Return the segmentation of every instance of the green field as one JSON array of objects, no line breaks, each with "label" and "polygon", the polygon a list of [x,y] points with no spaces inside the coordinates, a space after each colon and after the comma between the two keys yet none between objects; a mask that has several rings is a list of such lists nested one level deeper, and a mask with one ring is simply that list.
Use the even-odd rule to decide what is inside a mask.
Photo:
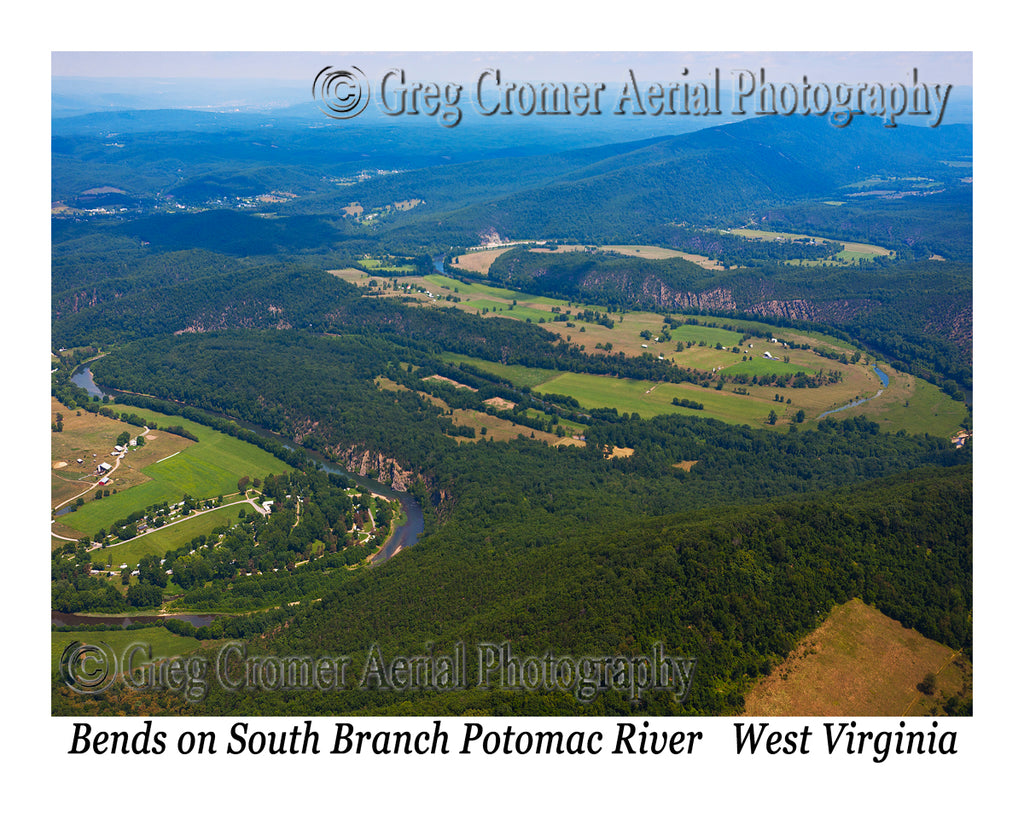
[{"label": "green field", "polygon": [[723,368],[722,372],[729,375],[780,375],[797,374],[801,372],[810,373],[815,371],[810,367],[773,359],[762,358],[749,359],[745,362],[741,361]]},{"label": "green field", "polygon": [[[166,658],[184,655],[194,651],[201,646],[200,641],[194,638],[176,635],[161,627],[155,626],[150,628],[126,630],[86,631],[51,631],[51,671],[57,671],[59,662],[66,647],[76,641],[90,645],[105,643],[114,651],[120,665],[122,656],[127,648],[136,642],[152,647],[153,659]],[[148,662],[148,655],[144,660]]]},{"label": "green field", "polygon": [[[772,408],[782,418],[785,412],[796,408],[754,396],[740,396],[725,390],[721,391],[705,389],[688,384],[670,384],[577,373],[564,373],[544,384],[545,391],[568,395],[578,400],[583,407],[589,409],[613,407],[621,413],[638,413],[643,419],[669,413],[678,413],[717,418],[729,423],[757,425],[763,424]],[[677,397],[690,399],[704,405],[704,411],[672,405],[672,399]],[[781,421],[775,428],[784,429]]]},{"label": "green field", "polygon": [[[457,291],[460,296],[471,295],[511,300],[522,298],[536,301],[539,297],[530,296],[511,290],[473,283],[466,283],[450,277],[438,274],[434,274],[423,277],[424,281],[433,286],[434,291],[443,289],[453,292]],[[558,303],[552,300],[552,304]]]},{"label": "green field", "polygon": [[[814,237],[803,234],[796,234],[750,229],[731,229],[728,233],[754,239],[784,239],[788,240],[799,239],[815,239],[821,241],[835,241],[843,244],[843,249],[834,257],[843,262],[852,263],[862,259],[869,259],[877,257],[890,255],[891,251],[883,247],[864,243]],[[788,263],[801,266],[815,266],[823,264],[828,260],[814,259],[795,259]]]},{"label": "green field", "polygon": [[[787,349],[792,362],[755,358],[744,362],[728,348],[716,351],[713,346],[693,347],[680,353],[671,353],[679,328],[673,332],[673,342],[658,345],[651,341],[651,352],[662,352],[677,364],[705,369],[725,365],[723,373],[752,375],[815,373],[820,369],[839,369],[844,373],[842,382],[813,389],[784,389],[771,386],[747,387],[749,395],[737,395],[730,383],[721,391],[691,385],[649,382],[501,364],[455,354],[445,354],[443,359],[455,363],[466,363],[538,393],[556,393],[574,397],[584,409],[610,407],[647,418],[666,413],[694,414],[736,424],[763,425],[775,430],[788,429],[788,422],[802,408],[811,422],[822,413],[861,397],[874,396],[881,382],[863,360],[857,365],[840,365],[806,350]],[[927,433],[951,438],[968,412],[964,404],[951,399],[935,386],[884,365],[891,382],[883,394],[857,406],[829,416],[836,421],[859,414],[878,422],[883,432]],[[788,340],[847,351],[856,350],[853,345],[822,335],[789,334]],[[673,397],[686,398],[705,405],[702,411],[672,405]],[[685,329],[698,333],[731,333],[720,328],[686,325]],[[757,352],[768,346],[777,354],[780,349],[761,340],[754,342]],[[773,409],[779,418],[774,427],[764,423]],[[788,404],[771,400],[777,392],[793,402]],[[771,330],[769,324],[756,327]]]},{"label": "green field", "polygon": [[382,260],[376,259],[362,259],[357,261],[358,265],[371,273],[389,273],[406,274],[415,272],[415,268],[412,264],[396,265],[387,265]]},{"label": "green field", "polygon": [[[559,371],[539,368],[533,368],[521,365],[505,365],[498,363],[454,353],[446,353],[440,356],[443,360],[454,363],[466,363],[484,372],[490,373],[500,377],[519,387],[523,387],[532,389],[552,379],[559,374]],[[540,392],[552,392],[545,389]]]},{"label": "green field", "polygon": [[[492,310],[494,315],[510,318],[535,322],[550,321],[554,315],[550,312],[536,307],[521,304],[513,305],[493,302],[486,305]],[[482,306],[481,301],[471,301],[467,303],[472,307]]]},{"label": "green field", "polygon": [[856,407],[832,414],[830,418],[839,421],[855,415],[861,415],[879,423],[882,432],[897,432],[902,430],[910,434],[921,434],[926,433],[951,438],[961,426],[967,412],[965,404],[954,400],[934,385],[901,372],[897,372],[887,366],[883,368],[890,377],[889,387],[879,396]]},{"label": "green field", "polygon": [[[437,293],[441,290],[446,290],[463,298],[472,297],[480,297],[484,299],[492,299],[507,307],[514,300],[519,302],[521,306],[529,305],[539,310],[542,316],[548,318],[552,318],[551,307],[558,307],[563,309],[584,309],[585,307],[602,312],[606,311],[606,306],[590,305],[571,307],[572,303],[567,300],[535,295],[509,289],[475,283],[467,283],[441,274],[434,274],[423,277],[423,282],[431,286],[431,292]],[[475,306],[479,302],[471,298],[469,303]]]},{"label": "green field", "polygon": [[698,344],[703,340],[707,346],[714,347],[719,344],[727,348],[739,346],[743,335],[737,332],[709,326],[684,324],[671,331],[671,342],[688,341]]},{"label": "green field", "polygon": [[131,568],[135,568],[140,558],[149,555],[163,556],[169,550],[179,548],[199,535],[208,534],[218,526],[228,526],[239,521],[238,512],[242,507],[252,512],[252,507],[247,503],[234,503],[207,512],[197,513],[178,522],[171,523],[132,540],[92,552],[95,565],[109,565],[114,571],[123,563],[127,563]]},{"label": "green field", "polygon": [[144,468],[141,472],[152,480],[98,500],[91,501],[72,513],[56,518],[59,522],[89,536],[136,511],[163,502],[177,502],[186,494],[199,500],[237,492],[238,479],[243,476],[259,477],[289,471],[288,465],[258,447],[184,418],[126,406],[110,405],[117,411],[129,411],[137,413],[162,427],[177,424],[194,433],[200,440],[173,456]]}]

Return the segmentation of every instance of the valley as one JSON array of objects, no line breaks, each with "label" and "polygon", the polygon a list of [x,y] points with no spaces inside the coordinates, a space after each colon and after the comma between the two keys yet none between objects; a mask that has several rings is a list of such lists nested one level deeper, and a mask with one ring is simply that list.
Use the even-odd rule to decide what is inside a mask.
[{"label": "valley", "polygon": [[[558,690],[433,689],[248,692],[241,700],[212,684],[199,699],[129,690],[121,680],[92,700],[53,680],[53,714],[496,715],[684,716],[817,713],[970,713],[973,636],[973,292],[971,126],[833,129],[822,121],[762,117],[680,133],[587,142],[581,133],[470,129],[456,136],[367,117],[342,132],[308,116],[165,111],[102,112],[54,121],[51,244],[51,611],[74,616],[173,615],[140,630],[162,653],[210,660],[228,640],[246,641],[269,656],[365,656],[373,645],[393,655],[508,640],[521,653],[608,656],[664,651],[693,659],[700,673],[686,698],[605,690],[586,702]],[[891,659],[892,673],[843,699],[815,697],[816,686],[869,671],[873,654]],[[94,633],[79,625],[53,626],[53,661],[61,644]],[[939,693],[914,700],[913,685],[932,672]],[[107,399],[85,388],[73,374],[87,364]],[[119,647],[129,632],[99,623]]]}]

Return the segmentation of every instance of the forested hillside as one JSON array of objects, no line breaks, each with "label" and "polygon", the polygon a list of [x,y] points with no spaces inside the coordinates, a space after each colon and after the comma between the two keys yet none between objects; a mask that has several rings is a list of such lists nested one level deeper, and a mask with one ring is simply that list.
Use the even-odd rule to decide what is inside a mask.
[{"label": "forested hillside", "polygon": [[[972,649],[972,449],[923,431],[939,417],[969,426],[972,376],[971,133],[968,127],[835,129],[820,121],[765,117],[688,134],[597,146],[543,132],[499,147],[493,131],[472,131],[457,152],[449,133],[404,131],[378,121],[338,134],[280,119],[161,112],[72,117],[53,134],[52,392],[65,409],[101,412],[108,404],[70,383],[72,367],[89,359],[97,384],[140,412],[180,413],[195,424],[261,443],[295,471],[238,480],[240,517],[137,563],[139,577],[98,570],[105,546],[123,547],[138,516],[77,540],[54,532],[54,608],[229,613],[200,628],[177,620],[166,627],[205,640],[208,657],[228,638],[248,640],[255,653],[365,656],[372,644],[389,656],[508,640],[519,653],[633,656],[654,648],[697,659],[697,678],[685,703],[661,692],[636,701],[610,691],[587,703],[568,693],[450,690],[231,693],[215,687],[198,703],[175,696],[133,699],[116,687],[87,706],[55,682],[53,711],[232,713],[725,714],[741,711],[744,693],[839,603],[857,597],[952,648]],[[317,471],[308,455],[363,465],[364,477],[400,481],[422,507],[425,529],[414,546],[370,565],[397,514],[386,502],[357,508],[345,477]],[[472,271],[452,262],[499,238],[523,241]],[[739,423],[704,414],[704,402],[736,400],[755,408]],[[663,404],[606,405],[593,396],[662,396]],[[805,415],[798,394],[826,392],[836,390]],[[578,377],[577,394],[544,386]],[[830,340],[796,345],[788,330]],[[356,529],[372,519],[377,533],[360,541]]]}]

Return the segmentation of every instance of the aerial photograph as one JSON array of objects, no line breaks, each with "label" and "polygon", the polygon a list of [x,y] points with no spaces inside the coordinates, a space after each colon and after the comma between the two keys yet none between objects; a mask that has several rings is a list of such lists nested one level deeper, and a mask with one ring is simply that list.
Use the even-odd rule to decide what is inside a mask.
[{"label": "aerial photograph", "polygon": [[[50,83],[50,715],[74,718],[84,748],[98,717],[302,717],[424,717],[461,719],[453,747],[501,753],[487,717],[623,718],[615,747],[634,754],[654,717],[786,718],[887,717],[893,743],[941,748],[957,721],[974,713],[973,105],[971,52],[466,52],[52,52]],[[326,746],[388,754],[426,738],[337,725]],[[256,754],[270,738],[240,729],[218,738]],[[572,727],[546,741],[569,753],[589,739]],[[515,754],[543,740],[525,732]]]}]

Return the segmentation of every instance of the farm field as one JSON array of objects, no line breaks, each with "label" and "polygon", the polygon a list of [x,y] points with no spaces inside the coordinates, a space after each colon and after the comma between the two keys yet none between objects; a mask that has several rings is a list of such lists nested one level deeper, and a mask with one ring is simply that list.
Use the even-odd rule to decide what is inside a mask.
[{"label": "farm field", "polygon": [[905,373],[896,371],[885,365],[880,365],[889,377],[889,386],[881,395],[857,407],[832,414],[831,419],[840,420],[857,414],[879,423],[881,431],[896,432],[902,430],[910,434],[929,434],[951,437],[960,428],[967,411],[963,403],[957,402],[934,385]]},{"label": "farm field", "polygon": [[327,272],[350,283],[365,286],[371,278],[371,274],[364,270],[350,267],[351,268],[333,269]]},{"label": "farm field", "polygon": [[[608,376],[568,373],[504,365],[454,355],[445,357],[454,363],[464,362],[507,379],[518,386],[527,387],[540,393],[558,393],[573,396],[586,408],[614,407],[621,412],[636,412],[645,417],[670,412],[699,412],[671,405],[672,397],[689,398],[705,405],[704,415],[731,423],[763,423],[773,408],[782,423],[803,409],[808,420],[857,398],[875,394],[881,385],[877,375],[864,363],[843,365],[821,357],[809,350],[786,350],[791,362],[749,357],[768,348],[778,356],[782,348],[760,340],[754,342],[754,348],[746,348],[748,361],[742,361],[744,352],[734,353],[729,349],[718,350],[710,346],[694,346],[677,353],[665,351],[665,357],[682,367],[690,367],[709,372],[714,368],[730,373],[741,372],[759,376],[772,373],[782,374],[837,369],[843,373],[843,381],[811,389],[801,389],[745,385],[746,395],[734,393],[734,384],[727,384],[721,391],[688,383],[675,384],[618,379]],[[705,331],[712,338],[727,331],[717,328],[684,325],[672,333],[686,329],[697,335]],[[675,344],[659,344],[651,340],[650,345],[656,353]],[[784,397],[782,402],[774,401],[776,394]],[[728,340],[740,340],[734,332]]]},{"label": "farm field", "polygon": [[[709,417],[735,424],[764,424],[771,410],[775,410],[780,419],[775,428],[785,431],[785,411],[794,409],[767,398],[752,396],[741,396],[724,390],[720,392],[689,384],[662,383],[579,373],[564,373],[542,385],[545,391],[572,396],[586,409],[613,407],[621,413],[637,413],[642,419],[669,413],[678,413]],[[688,399],[703,404],[705,409],[699,410],[672,405],[672,398]]]},{"label": "farm field", "polygon": [[459,256],[451,265],[457,268],[482,275],[488,274],[491,263],[511,248],[505,247],[465,253]]},{"label": "farm field", "polygon": [[[682,258],[710,270],[724,270],[725,268],[718,262],[702,255],[684,252],[676,249],[645,245],[599,245],[596,250],[615,253],[622,255],[654,260],[660,260],[670,258]],[[585,245],[562,245],[554,249],[550,249],[541,247],[531,248],[531,252],[545,253],[558,252],[575,252],[587,250]]]},{"label": "farm field", "polygon": [[534,439],[552,446],[585,446],[585,442],[571,437],[569,433],[564,437],[560,437],[555,434],[533,429],[471,409],[453,409],[452,420],[457,425],[465,425],[475,427],[477,438],[456,438],[464,442],[477,442],[485,440],[502,441],[512,440],[521,437]]},{"label": "farm field", "polygon": [[[445,355],[445,361],[468,364],[539,393],[557,393],[575,397],[585,409],[613,407],[620,412],[635,412],[645,418],[660,414],[678,412],[714,418],[728,423],[763,425],[772,409],[779,417],[774,429],[785,429],[800,409],[805,411],[805,423],[813,423],[821,414],[859,398],[872,396],[866,403],[829,415],[837,421],[860,414],[879,423],[882,432],[928,433],[945,437],[954,435],[966,413],[965,407],[942,393],[937,387],[882,365],[891,380],[888,388],[875,398],[882,382],[867,363],[841,365],[804,350],[792,350],[792,362],[754,358],[744,362],[737,354],[705,347],[667,356],[681,365],[708,368],[726,363],[728,373],[743,371],[759,375],[777,372],[815,372],[824,365],[843,371],[844,381],[812,389],[786,389],[773,386],[746,386],[747,395],[735,394],[730,383],[721,391],[688,383],[672,384],[579,373],[569,373],[496,363],[461,355]],[[704,411],[672,405],[673,397],[704,403]],[[792,403],[774,401],[776,394]]]},{"label": "farm field", "polygon": [[[669,258],[683,258],[711,270],[724,270],[721,264],[704,256],[663,247],[643,245],[600,245],[598,250],[647,259],[658,260]],[[506,247],[463,253],[451,265],[456,268],[481,275],[488,275],[490,267],[494,260],[511,248]],[[539,247],[531,248],[531,252],[543,253],[584,251],[588,247],[584,245],[561,245],[554,249]]]},{"label": "farm field", "polygon": [[[368,271],[374,274],[395,274],[404,275],[410,273],[415,272],[415,267],[410,264],[390,264],[384,260],[372,258],[358,260],[359,265]],[[409,208],[398,208],[403,210]]]},{"label": "farm field", "polygon": [[[701,324],[682,324],[671,331],[669,341],[664,338],[664,316],[658,313],[633,311],[610,314],[613,323],[611,327],[577,318],[577,314],[588,310],[605,315],[607,306],[581,304],[475,283],[468,283],[436,273],[425,277],[406,277],[400,280],[424,306],[456,307],[461,310],[488,316],[530,321],[539,324],[550,333],[580,346],[588,353],[621,352],[628,356],[661,355],[681,366],[707,370],[729,366],[742,360],[742,354],[762,355],[767,349],[780,358],[782,347],[755,340],[755,347],[742,350],[738,358],[730,350],[740,344],[743,333],[706,324],[738,324],[751,331],[781,336],[793,344],[829,348],[839,352],[854,352],[854,346],[823,334],[810,335],[801,331],[777,329],[763,322],[733,320],[711,316],[701,318]],[[836,364],[804,351],[803,359],[798,361],[801,351],[787,351],[795,363],[809,363],[813,357],[813,371]],[[371,278],[364,272],[344,270],[332,272],[359,286],[368,287]],[[402,295],[407,291],[390,289],[390,283],[379,281],[375,294]],[[568,315],[569,321],[554,321],[556,310]],[[444,295],[458,296],[459,302],[444,301]],[[677,352],[679,343],[690,348]],[[433,294],[432,298],[417,288]]]},{"label": "farm field", "polygon": [[[426,400],[445,411],[452,410],[451,421],[457,426],[471,426],[475,429],[477,437],[473,438],[455,436],[457,441],[474,443],[486,440],[501,441],[513,440],[521,436],[541,441],[549,445],[586,445],[583,441],[570,437],[582,430],[577,424],[562,424],[566,429],[566,437],[526,427],[509,420],[497,417],[472,409],[453,409],[443,399],[424,393],[418,393]],[[408,388],[385,377],[379,377],[376,381],[379,390],[407,390]],[[474,363],[473,359],[466,359]]]},{"label": "farm field", "polygon": [[454,353],[445,353],[440,356],[443,360],[453,363],[466,363],[478,369],[498,376],[519,387],[533,388],[549,380],[559,374],[557,370],[553,370],[516,365],[507,365]]},{"label": "farm field", "polygon": [[[51,424],[59,412],[63,418],[63,432],[51,432],[51,506],[55,507],[89,489],[100,478],[95,467],[104,462],[114,464],[113,450],[118,436],[126,431],[134,437],[144,430],[118,420],[82,410],[70,410],[51,396]],[[148,465],[169,454],[193,443],[177,436],[166,436],[153,432],[146,441],[147,445],[129,455],[112,477],[111,487],[125,488],[144,482],[144,478],[126,467],[130,464],[137,466]],[[84,497],[87,501],[93,498],[90,490]],[[83,464],[76,463],[81,457]]]},{"label": "farm field", "polygon": [[[418,299],[424,305],[454,306],[467,312],[477,313],[485,308],[496,316],[536,322],[545,321],[550,322],[554,316],[553,308],[573,311],[587,309],[604,312],[607,306],[577,304],[564,300],[530,294],[484,284],[463,282],[441,274],[432,274],[427,276],[407,276],[400,280],[400,285],[408,285],[411,292],[406,293]],[[343,278],[361,286],[368,286],[369,279],[358,279],[347,273]],[[385,294],[406,295],[404,291],[378,289],[374,291]],[[443,299],[448,295],[457,296],[460,300],[454,303]],[[557,327],[548,327],[553,332],[558,332]],[[427,292],[417,292],[417,288],[421,288]]]},{"label": "farm field", "polygon": [[[700,324],[682,324],[671,331],[669,341],[664,338],[664,315],[652,312],[629,311],[612,314],[613,325],[609,327],[577,318],[577,314],[588,309],[600,314],[606,313],[606,306],[581,304],[473,283],[465,283],[446,276],[433,275],[403,280],[412,283],[420,282],[431,292],[439,296],[443,290],[458,295],[462,301],[454,305],[465,311],[476,312],[486,308],[490,315],[542,323],[545,330],[581,347],[588,353],[621,352],[628,356],[663,355],[680,366],[708,370],[737,363],[737,356],[729,351],[741,343],[742,333],[707,324],[737,324],[753,332],[780,336],[795,345],[805,344],[850,353],[857,349],[852,345],[824,334],[810,335],[802,331],[776,328],[764,322],[738,321],[712,316],[701,317]],[[785,353],[796,363],[813,364],[813,371],[840,367],[836,363],[816,356],[808,351],[789,350]],[[753,347],[740,350],[739,361],[744,353],[759,356],[769,349],[775,357],[782,357],[782,347],[755,338]],[[569,322],[555,322],[553,309],[569,314]],[[450,306],[451,302],[433,302],[421,293],[421,303]],[[682,351],[675,350],[680,343],[692,346]]]},{"label": "farm field", "polygon": [[127,630],[85,631],[51,631],[51,672],[56,672],[63,652],[68,645],[76,641],[93,645],[102,642],[107,644],[117,657],[119,663],[125,650],[134,643],[141,643],[152,648],[154,660],[184,655],[193,652],[201,646],[200,641],[192,637],[187,637],[174,634],[162,627],[156,626],[149,628]]},{"label": "farm field", "polygon": [[147,555],[164,555],[167,551],[181,547],[199,535],[208,534],[219,526],[229,526],[237,522],[239,509],[245,508],[250,512],[254,511],[248,503],[241,504],[233,502],[238,498],[231,498],[228,505],[213,510],[195,513],[184,520],[173,522],[158,529],[153,530],[140,537],[91,552],[97,568],[107,566],[115,570],[123,563],[134,569],[141,558]]},{"label": "farm field", "polygon": [[[156,429],[152,434],[156,440],[126,458],[113,477],[121,476],[121,470],[132,469],[143,475],[145,480],[100,500],[90,500],[78,510],[59,517],[54,529],[59,534],[75,537],[90,535],[135,511],[163,502],[177,502],[185,493],[198,500],[237,492],[237,480],[244,475],[259,477],[288,471],[288,465],[253,445],[183,418],[131,407],[111,405],[117,411],[135,412],[159,426],[178,425],[194,433],[200,440],[195,442]],[[172,453],[146,465],[139,461],[132,465],[132,458],[138,454],[153,455],[151,449],[161,438],[173,440]],[[110,486],[119,487],[115,481]]]},{"label": "farm field", "polygon": [[[805,638],[769,676],[758,681],[746,697],[746,716],[834,716],[855,714],[866,716],[909,716],[926,715],[948,697],[971,690],[971,665],[956,652],[887,617],[877,610],[855,599],[834,608],[821,626]],[[916,687],[930,671],[936,675],[936,693],[929,697]]]},{"label": "farm field", "polygon": [[[802,234],[794,234],[741,228],[727,231],[732,234],[749,238],[766,239],[814,239],[820,241],[836,241],[843,245],[844,250],[837,254],[838,259],[845,262],[852,263],[858,260],[891,255],[891,251],[880,246],[863,243],[830,239]],[[790,263],[805,266],[813,266],[823,264],[827,260],[794,260]]]}]

